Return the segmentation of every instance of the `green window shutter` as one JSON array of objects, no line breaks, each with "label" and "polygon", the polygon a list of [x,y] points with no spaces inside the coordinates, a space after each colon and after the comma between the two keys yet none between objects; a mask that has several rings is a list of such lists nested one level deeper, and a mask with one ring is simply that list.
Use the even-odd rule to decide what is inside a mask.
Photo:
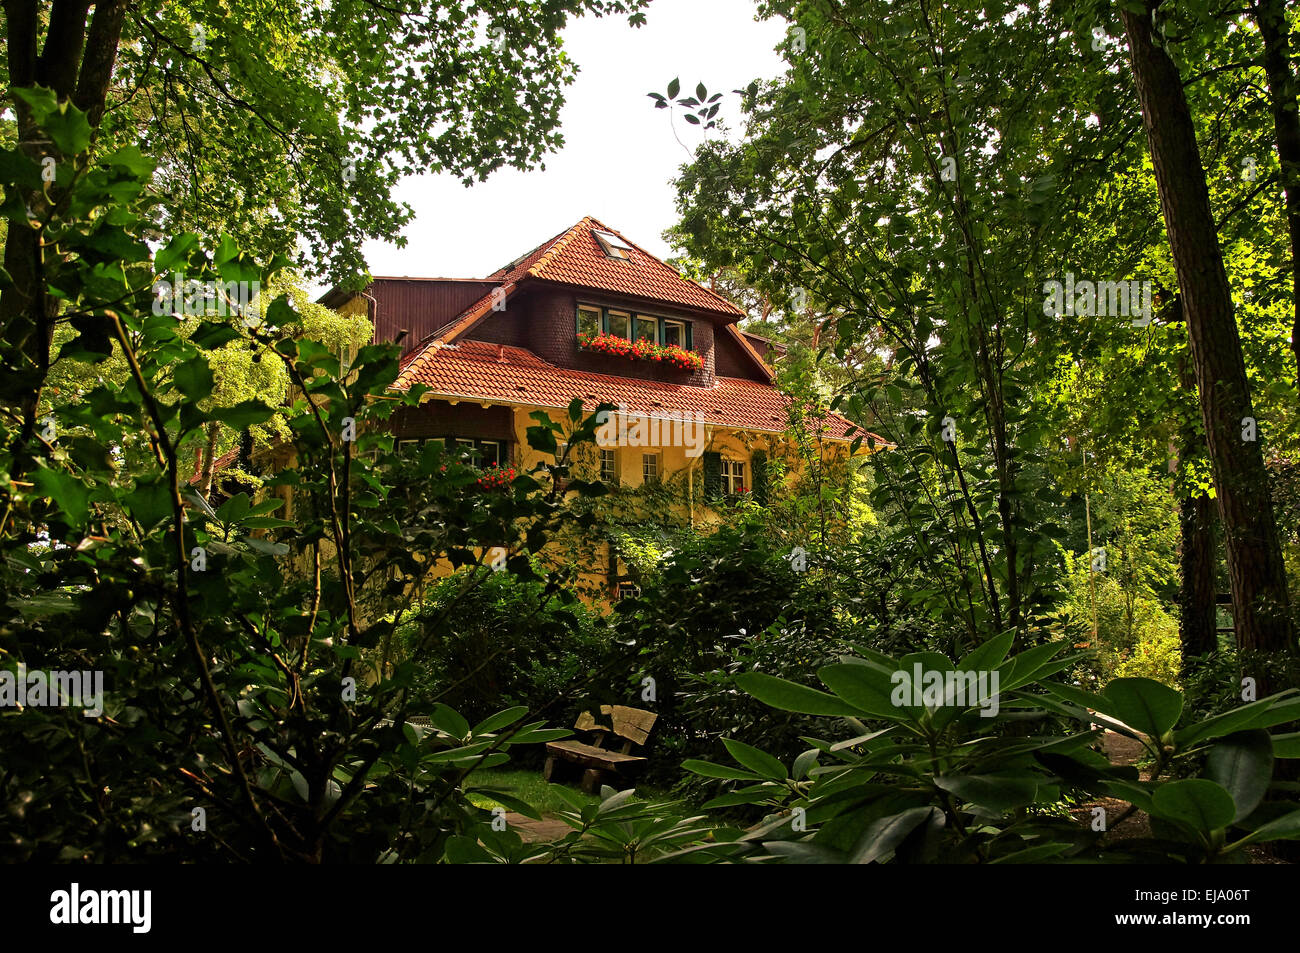
[{"label": "green window shutter", "polygon": [[703,452],[704,496],[706,500],[712,501],[721,499],[722,493],[721,454],[716,452]]},{"label": "green window shutter", "polygon": [[751,461],[752,472],[751,481],[752,499],[760,505],[766,505],[768,501],[768,486],[767,457],[764,451],[756,451],[752,454]]},{"label": "green window shutter", "polygon": [[687,321],[685,327],[685,342],[684,342],[686,349],[693,350],[693,343],[692,330],[693,322]]}]

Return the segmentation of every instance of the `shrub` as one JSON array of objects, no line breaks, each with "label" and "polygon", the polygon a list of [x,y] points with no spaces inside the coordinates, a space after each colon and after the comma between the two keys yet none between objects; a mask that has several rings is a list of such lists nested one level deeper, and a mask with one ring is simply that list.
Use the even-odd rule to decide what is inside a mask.
[{"label": "shrub", "polygon": [[[417,664],[414,698],[446,703],[472,720],[512,706],[525,706],[535,713],[545,708],[550,719],[571,724],[584,699],[579,698],[557,705],[557,700],[601,661],[609,642],[609,632],[597,614],[566,592],[537,581],[525,581],[507,572],[490,573],[482,584],[463,596],[463,572],[444,578],[431,587],[419,612],[399,630],[398,641],[404,657]],[[425,649],[416,652],[417,643],[428,640]]]}]

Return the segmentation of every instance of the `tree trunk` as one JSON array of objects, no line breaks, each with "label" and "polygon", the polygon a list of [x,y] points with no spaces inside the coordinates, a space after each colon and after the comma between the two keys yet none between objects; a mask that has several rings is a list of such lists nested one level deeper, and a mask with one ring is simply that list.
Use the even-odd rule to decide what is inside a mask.
[{"label": "tree trunk", "polygon": [[[1207,494],[1188,494],[1179,499],[1180,547],[1179,633],[1183,659],[1209,654],[1217,650],[1217,603],[1213,503]],[[1181,461],[1188,462],[1200,456],[1205,447],[1191,417],[1186,415],[1179,426],[1177,454]],[[1195,394],[1196,383],[1185,354],[1178,361],[1179,376],[1186,391]]]},{"label": "tree trunk", "polygon": [[[36,0],[5,0],[7,63],[12,87],[39,85],[53,90],[61,101],[71,100],[87,113],[93,131],[102,117],[120,38],[125,9],[125,0],[99,0],[88,28],[89,0],[56,0],[50,8],[43,44],[40,35],[42,21]],[[3,263],[11,281],[0,295],[0,336],[13,356],[13,364],[5,368],[3,395],[21,406],[22,420],[20,438],[25,444],[33,435],[41,394],[50,364],[50,351],[58,308],[57,300],[46,294],[43,254],[39,231],[11,222],[6,236]],[[63,158],[35,125],[24,101],[11,97],[17,120],[17,147],[39,165],[45,157]],[[36,219],[41,219],[51,205],[43,190],[34,190],[21,197]],[[56,202],[59,190],[51,185],[50,194]]]},{"label": "tree trunk", "polygon": [[1180,615],[1179,619],[1180,641],[1184,658],[1208,654],[1217,650],[1216,602],[1213,533],[1213,505],[1207,495],[1183,497],[1179,502],[1181,541],[1180,563],[1181,579],[1179,602]]},{"label": "tree trunk", "polygon": [[1145,15],[1122,9],[1137,89],[1188,329],[1193,363],[1225,540],[1238,648],[1244,651],[1291,652],[1293,643],[1284,567],[1261,450],[1244,420],[1253,416],[1245,367],[1228,280],[1218,239],[1192,120],[1177,67],[1152,35],[1151,15],[1159,0],[1148,0]]},{"label": "tree trunk", "polygon": [[1290,38],[1286,15],[1286,5],[1280,0],[1256,0],[1253,15],[1264,43],[1263,64],[1266,76],[1285,197],[1285,215],[1290,241],[1293,294],[1293,320],[1291,344],[1296,363],[1297,376],[1300,381],[1300,114],[1297,110],[1297,82],[1290,63]]},{"label": "tree trunk", "polygon": [[203,453],[199,492],[204,499],[210,499],[217,445],[220,434],[221,424],[217,421],[210,421],[207,425],[206,441]]}]

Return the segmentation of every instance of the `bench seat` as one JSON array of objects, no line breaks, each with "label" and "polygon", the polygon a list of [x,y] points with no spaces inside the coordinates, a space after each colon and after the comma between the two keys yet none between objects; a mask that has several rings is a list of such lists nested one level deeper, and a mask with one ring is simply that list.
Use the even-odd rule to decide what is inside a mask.
[{"label": "bench seat", "polygon": [[546,743],[548,754],[556,755],[565,759],[588,767],[609,768],[616,769],[641,763],[647,761],[645,757],[619,753],[574,740],[567,740]]}]

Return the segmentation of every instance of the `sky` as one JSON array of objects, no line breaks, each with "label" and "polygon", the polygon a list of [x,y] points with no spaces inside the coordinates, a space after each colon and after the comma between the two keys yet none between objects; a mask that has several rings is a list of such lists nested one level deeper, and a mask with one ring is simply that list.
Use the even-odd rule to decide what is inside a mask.
[{"label": "sky", "polygon": [[[411,205],[416,216],[405,232],[409,245],[401,249],[388,242],[368,242],[363,250],[375,276],[483,277],[591,214],[660,258],[671,253],[659,235],[677,220],[671,179],[690,155],[674,137],[667,110],[656,110],[647,92],[664,91],[670,79],[680,77],[683,90],[694,90],[697,81],[724,95],[719,117],[738,127],[738,97],[731,92],[758,78],[772,78],[783,70],[774,48],[784,35],[784,21],[754,22],[754,0],[652,0],[644,27],[632,29],[624,16],[573,19],[563,33],[565,49],[580,68],[574,84],[565,88],[566,103],[560,118],[565,147],[545,160],[546,169],[521,172],[506,168],[467,189],[453,176],[428,175],[404,179],[395,196]],[[683,144],[693,149],[703,135],[682,121],[679,109],[674,121]]]}]

